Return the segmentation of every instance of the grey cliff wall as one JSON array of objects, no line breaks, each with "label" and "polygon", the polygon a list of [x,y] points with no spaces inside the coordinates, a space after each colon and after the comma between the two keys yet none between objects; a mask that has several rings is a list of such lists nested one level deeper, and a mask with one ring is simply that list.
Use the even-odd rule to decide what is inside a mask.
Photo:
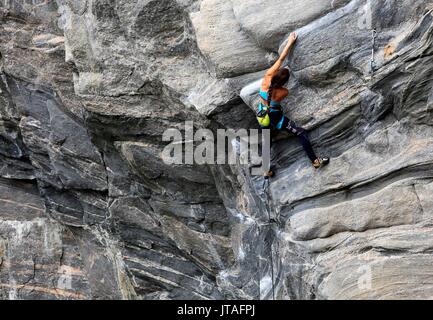
[{"label": "grey cliff wall", "polygon": [[[338,1],[258,0],[3,0],[0,7],[0,299],[370,299],[433,298],[433,1],[417,0],[342,0]],[[308,130],[316,150],[332,157],[331,165],[320,171],[314,171],[294,137],[280,135],[271,149],[277,176],[267,184],[262,177],[252,176],[247,165],[168,165],[162,161],[162,134],[166,128],[184,129],[184,121],[194,121],[195,129],[257,128],[253,111],[262,74],[273,62],[290,32],[296,30],[300,38],[287,62],[292,71],[288,98],[284,104],[286,114]],[[374,72],[370,70],[373,28],[378,32],[374,47]]]}]

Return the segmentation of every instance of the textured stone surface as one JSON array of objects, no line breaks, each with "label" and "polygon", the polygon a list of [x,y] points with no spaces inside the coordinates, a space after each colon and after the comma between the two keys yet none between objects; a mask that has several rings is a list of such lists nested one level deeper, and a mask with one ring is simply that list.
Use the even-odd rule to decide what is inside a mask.
[{"label": "textured stone surface", "polygon": [[348,0],[302,0],[275,0],[270,3],[269,1],[257,0],[246,1],[238,0],[233,0],[232,3],[235,16],[242,29],[246,31],[261,47],[271,50],[275,50],[275,48],[288,32],[300,28],[349,2]]},{"label": "textured stone surface", "polygon": [[[267,57],[267,52],[257,46],[253,40],[243,31],[235,16],[231,0],[205,0],[201,2],[200,12],[193,14],[192,20],[197,36],[197,43],[202,53],[206,56],[212,64],[218,77],[231,77],[247,73],[261,70],[270,65],[270,57]],[[219,31],[224,29],[224,33]],[[240,65],[239,61],[243,61]]]},{"label": "textured stone surface", "polygon": [[[427,299],[433,297],[433,196],[433,1],[417,0],[266,1],[256,0],[92,0],[62,0],[36,1],[7,0],[0,3],[0,299]],[[194,121],[194,129],[257,128],[253,111],[261,78],[292,30],[298,31],[299,39],[287,62],[293,72],[288,87],[290,94],[284,103],[285,113],[308,130],[317,152],[331,156],[330,166],[314,172],[295,138],[279,134],[272,147],[273,162],[277,175],[267,183],[260,177],[251,175],[249,166],[229,166],[169,165],[162,162],[162,134],[167,127],[185,131],[185,120]],[[374,52],[375,70],[370,70],[373,27],[377,30]]]}]

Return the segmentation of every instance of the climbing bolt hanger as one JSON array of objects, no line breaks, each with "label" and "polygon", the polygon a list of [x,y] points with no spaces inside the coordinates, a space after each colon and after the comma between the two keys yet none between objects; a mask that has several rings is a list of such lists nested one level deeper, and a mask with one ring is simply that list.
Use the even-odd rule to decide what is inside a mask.
[{"label": "climbing bolt hanger", "polygon": [[370,64],[370,73],[374,73],[376,70],[375,54],[375,47],[376,43],[377,33],[376,29],[373,29],[372,32],[372,48]]}]

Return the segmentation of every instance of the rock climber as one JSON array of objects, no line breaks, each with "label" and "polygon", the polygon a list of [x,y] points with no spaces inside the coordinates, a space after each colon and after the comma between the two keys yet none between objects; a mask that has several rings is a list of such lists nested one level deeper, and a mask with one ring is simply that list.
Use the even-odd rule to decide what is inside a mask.
[{"label": "rock climber", "polygon": [[[286,46],[276,62],[266,73],[261,86],[260,93],[260,102],[257,111],[257,119],[262,129],[270,129],[274,131],[284,130],[297,136],[307,155],[316,169],[320,168],[328,164],[330,160],[328,157],[317,157],[313,149],[307,133],[303,128],[296,125],[296,123],[284,115],[281,105],[281,101],[288,96],[289,92],[284,86],[288,81],[290,77],[290,71],[288,67],[281,68],[297,38],[297,34],[293,31],[290,35]],[[270,177],[274,176],[274,171],[269,171],[265,173],[265,177]]]}]

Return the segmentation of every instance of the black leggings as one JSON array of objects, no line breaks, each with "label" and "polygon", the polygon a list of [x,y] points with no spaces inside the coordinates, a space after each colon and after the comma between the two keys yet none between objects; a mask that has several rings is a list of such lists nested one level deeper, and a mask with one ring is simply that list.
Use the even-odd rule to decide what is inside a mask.
[{"label": "black leggings", "polygon": [[281,130],[284,130],[292,134],[294,134],[299,137],[298,138],[309,159],[313,162],[318,159],[313,149],[307,133],[306,130],[301,127],[298,127],[295,122],[294,122],[286,117],[284,117],[283,126],[282,124]]}]

